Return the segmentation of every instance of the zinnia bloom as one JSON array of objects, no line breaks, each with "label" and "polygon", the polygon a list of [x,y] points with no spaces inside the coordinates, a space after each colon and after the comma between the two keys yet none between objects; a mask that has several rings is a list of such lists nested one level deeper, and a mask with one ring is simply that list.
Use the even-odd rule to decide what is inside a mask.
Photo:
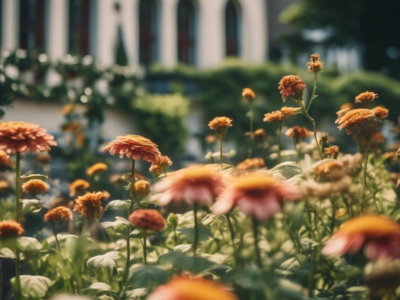
[{"label": "zinnia bloom", "polygon": [[173,175],[156,184],[154,188],[156,192],[163,192],[162,196],[160,197],[159,202],[161,205],[165,205],[172,201],[180,201],[185,200],[190,203],[210,204],[214,198],[216,198],[221,192],[225,186],[223,175],[210,167],[204,166],[191,166],[177,172]]},{"label": "zinnia bloom", "polygon": [[222,215],[228,213],[236,205],[244,214],[251,215],[262,221],[266,220],[271,216],[281,211],[284,199],[294,200],[301,198],[301,193],[296,187],[281,181],[267,174],[253,173],[238,178],[222,192],[212,209],[215,214]]},{"label": "zinnia bloom", "polygon": [[283,113],[284,117],[284,119],[287,119],[295,115],[301,111],[301,108],[298,107],[298,108],[284,106],[284,107],[281,108],[281,112]]},{"label": "zinnia bloom", "polygon": [[365,215],[351,219],[344,223],[332,237],[328,241],[322,251],[323,254],[329,256],[340,256],[346,253],[355,254],[359,252],[363,247],[365,256],[371,260],[376,260],[380,258],[400,258],[400,225],[395,221],[382,216],[369,216]]},{"label": "zinnia bloom", "polygon": [[0,167],[7,166],[13,167],[13,163],[10,157],[5,151],[1,150],[0,151]]},{"label": "zinnia bloom", "polygon": [[171,159],[167,156],[160,156],[158,161],[157,164],[164,168],[168,167],[172,165],[172,163]]},{"label": "zinnia bloom", "polygon": [[233,120],[227,117],[226,117],[222,116],[224,117],[216,117],[212,120],[210,121],[208,125],[210,129],[215,130],[217,130],[222,127],[227,129],[228,128],[233,126],[232,123]]},{"label": "zinnia bloom", "polygon": [[90,188],[90,183],[85,180],[81,179],[78,179],[74,181],[69,185],[70,192],[70,196],[72,197],[76,196],[78,192],[81,193]]},{"label": "zinnia bloom", "polygon": [[123,136],[117,136],[116,140],[109,143],[103,150],[107,150],[112,155],[119,154],[120,159],[126,156],[127,158],[131,158],[135,160],[141,160],[147,161],[151,163],[156,163],[161,155],[157,145],[150,140],[142,136],[138,135],[127,135]]},{"label": "zinnia bloom", "polygon": [[312,131],[311,133],[307,128],[298,126],[293,126],[287,130],[285,134],[286,136],[294,139],[297,141],[301,139],[304,139],[312,135]]},{"label": "zinnia bloom", "polygon": [[242,92],[242,96],[249,102],[252,102],[256,97],[256,95],[252,89],[248,88],[244,88]]},{"label": "zinnia bloom", "polygon": [[59,206],[48,211],[44,216],[44,221],[47,222],[51,221],[55,222],[57,221],[59,222],[72,220],[72,213],[70,209],[66,207],[62,206]]},{"label": "zinnia bloom", "polygon": [[284,103],[285,101],[287,96],[291,97],[293,100],[297,101],[301,101],[303,98],[304,91],[306,87],[306,85],[304,81],[303,82],[299,75],[289,75],[285,76],[280,80],[278,89],[282,95],[282,99]]},{"label": "zinnia bloom", "polygon": [[332,158],[336,159],[338,157],[339,151],[339,147],[336,145],[330,147],[324,148],[324,153]]},{"label": "zinnia bloom", "polygon": [[42,194],[46,192],[49,188],[49,185],[43,181],[38,179],[33,179],[26,182],[22,185],[22,189],[24,193],[29,193],[33,195]]},{"label": "zinnia bloom", "polygon": [[236,296],[227,290],[224,286],[207,279],[199,278],[178,277],[174,279],[168,283],[159,287],[149,296],[148,300],[239,300]]},{"label": "zinnia bloom", "polygon": [[254,169],[259,169],[265,167],[265,164],[263,159],[259,158],[249,158],[240,163],[236,166],[237,170],[244,171]]},{"label": "zinnia bloom", "polygon": [[137,195],[143,198],[148,196],[151,192],[151,186],[149,182],[144,180],[140,180],[134,183],[134,190]]},{"label": "zinnia bloom", "polygon": [[0,122],[0,149],[4,150],[8,153],[17,153],[15,152],[23,153],[28,151],[35,152],[40,152],[49,151],[51,146],[56,146],[57,144],[54,140],[53,136],[47,133],[47,130],[40,128],[38,124],[19,122]]},{"label": "zinnia bloom", "polygon": [[157,164],[152,164],[149,169],[149,171],[154,177],[158,177],[159,176],[163,173],[164,173],[164,168],[161,166]]},{"label": "zinnia bloom", "polygon": [[373,92],[365,91],[367,92],[364,92],[355,97],[355,103],[363,103],[367,102],[369,103],[373,101],[375,99],[379,97],[379,95]]},{"label": "zinnia bloom", "polygon": [[103,192],[94,192],[92,193],[86,193],[85,195],[78,197],[75,201],[74,211],[81,213],[85,218],[90,219],[99,219],[101,216],[103,212],[102,202],[105,198]]},{"label": "zinnia bloom", "polygon": [[284,114],[280,111],[273,111],[273,112],[265,114],[264,117],[263,121],[266,122],[271,123],[275,123],[282,122],[284,119]]},{"label": "zinnia bloom", "polygon": [[102,163],[97,163],[88,168],[86,172],[87,172],[88,176],[92,176],[98,174],[106,172],[108,170],[108,166],[106,164]]},{"label": "zinnia bloom", "polygon": [[362,124],[364,122],[370,120],[379,120],[387,117],[389,110],[381,107],[376,107],[372,109],[355,109],[349,111],[343,115],[338,115],[338,119],[335,122],[339,124],[338,128],[341,129],[346,128],[350,128],[356,125]]},{"label": "zinnia bloom", "polygon": [[161,214],[156,210],[152,209],[138,209],[133,212],[129,217],[129,221],[136,227],[138,227],[146,230],[150,230],[158,232],[163,230],[165,227],[165,220]]},{"label": "zinnia bloom", "polygon": [[311,61],[307,63],[308,71],[308,72],[313,73],[317,73],[322,71],[323,69],[323,65],[321,61],[320,62],[320,58],[319,54],[312,54],[311,57]]},{"label": "zinnia bloom", "polygon": [[8,221],[4,221],[0,222],[0,238],[7,238],[16,237],[20,236],[24,234],[24,231],[20,223],[15,222],[17,221],[11,220],[6,220]]}]

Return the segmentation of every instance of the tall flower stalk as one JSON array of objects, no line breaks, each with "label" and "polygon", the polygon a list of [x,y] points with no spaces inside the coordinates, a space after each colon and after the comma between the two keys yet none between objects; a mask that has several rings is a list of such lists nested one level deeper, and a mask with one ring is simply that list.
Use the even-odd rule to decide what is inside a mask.
[{"label": "tall flower stalk", "polygon": [[230,126],[231,128],[232,126],[232,119],[230,119],[226,117],[217,117],[210,121],[208,125],[210,129],[215,130],[217,135],[218,135],[220,143],[220,163],[221,169],[222,171],[223,163],[223,140]]},{"label": "tall flower stalk", "polygon": [[15,194],[16,212],[16,219],[17,223],[19,221],[21,217],[20,206],[20,164],[21,156],[19,152],[16,152],[16,179]]}]

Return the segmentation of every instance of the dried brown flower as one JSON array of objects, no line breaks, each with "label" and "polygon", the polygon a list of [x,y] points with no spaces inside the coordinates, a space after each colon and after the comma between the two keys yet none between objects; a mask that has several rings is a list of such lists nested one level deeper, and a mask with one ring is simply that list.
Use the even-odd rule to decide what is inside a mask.
[{"label": "dried brown flower", "polygon": [[294,139],[297,141],[300,139],[304,139],[312,135],[312,132],[310,131],[306,128],[305,127],[293,126],[287,130],[285,134],[286,136]]},{"label": "dried brown flower", "polygon": [[339,147],[335,145],[330,147],[324,148],[324,153],[332,158],[336,159],[338,157],[339,151]]},{"label": "dried brown flower", "polygon": [[55,222],[57,221],[59,222],[72,220],[72,213],[70,209],[66,207],[62,206],[59,206],[48,211],[44,216],[44,221],[47,222],[51,221]]},{"label": "dried brown flower", "polygon": [[366,92],[361,93],[357,96],[355,98],[355,103],[363,103],[367,102],[369,103],[373,101],[375,99],[379,97],[379,95],[373,92],[366,91]]},{"label": "dried brown flower", "polygon": [[136,227],[138,227],[146,230],[150,230],[158,232],[163,230],[165,227],[165,220],[161,214],[156,210],[152,209],[138,209],[133,212],[129,217],[129,221]]},{"label": "dried brown flower", "polygon": [[263,159],[259,158],[249,158],[240,163],[236,166],[237,170],[242,171],[250,170],[253,169],[257,169],[265,167],[265,164]]},{"label": "dried brown flower", "polygon": [[20,236],[24,234],[24,231],[20,223],[15,222],[17,221],[11,220],[8,220],[0,222],[0,238],[11,238]]},{"label": "dried brown flower", "polygon": [[157,164],[164,168],[168,167],[172,165],[172,163],[171,159],[167,156],[160,156],[158,161]]},{"label": "dried brown flower", "polygon": [[248,88],[244,88],[242,94],[242,95],[248,102],[252,102],[256,97],[256,95],[252,89]]},{"label": "dried brown flower", "polygon": [[75,201],[74,211],[81,213],[84,217],[90,220],[91,219],[99,219],[101,216],[103,212],[102,201],[103,200],[105,199],[105,195],[101,192],[95,192],[91,193],[86,193],[85,195],[78,197]]},{"label": "dried brown flower", "polygon": [[78,192],[81,193],[90,188],[90,183],[85,180],[81,179],[78,179],[74,181],[69,185],[70,192],[70,196],[72,197],[76,196]]},{"label": "dried brown flower", "polygon": [[106,172],[108,170],[108,166],[106,164],[102,163],[97,163],[93,165],[86,170],[88,176],[92,176],[98,174]]},{"label": "dried brown flower", "polygon": [[330,181],[334,181],[338,180],[344,176],[345,174],[343,165],[339,162],[335,160],[336,161],[330,161],[324,162],[318,165],[315,169],[316,180],[320,182]]},{"label": "dried brown flower", "polygon": [[308,71],[308,72],[313,73],[317,73],[322,71],[323,69],[323,65],[321,61],[320,62],[320,58],[319,54],[312,54],[311,57],[311,61],[307,63]]},{"label": "dried brown flower", "polygon": [[49,185],[43,181],[38,179],[32,179],[22,184],[22,189],[24,193],[29,193],[33,195],[42,194],[46,192],[49,188]]},{"label": "dried brown flower", "polygon": [[280,80],[278,89],[281,93],[283,102],[285,102],[287,96],[291,97],[293,100],[297,101],[301,101],[303,98],[304,91],[306,87],[306,85],[304,81],[303,82],[299,75],[289,75],[285,76]]},{"label": "dried brown flower", "polygon": [[162,166],[156,164],[152,164],[149,169],[149,172],[155,177],[157,177],[166,171],[164,169]]}]

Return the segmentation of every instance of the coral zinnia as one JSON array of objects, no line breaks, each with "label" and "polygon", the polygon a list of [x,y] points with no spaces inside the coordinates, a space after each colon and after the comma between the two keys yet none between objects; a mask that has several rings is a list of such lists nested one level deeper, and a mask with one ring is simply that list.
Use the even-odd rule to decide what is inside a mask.
[{"label": "coral zinnia", "polygon": [[81,179],[78,179],[74,181],[69,185],[70,192],[70,196],[72,197],[76,195],[77,195],[78,192],[82,193],[84,191],[90,188],[90,183],[85,180]]},{"label": "coral zinnia", "polygon": [[98,174],[106,172],[108,170],[108,166],[106,164],[102,163],[97,163],[88,168],[86,172],[87,172],[88,176],[92,176]]},{"label": "coral zinnia", "polygon": [[339,229],[328,241],[322,251],[323,254],[329,256],[339,256],[347,253],[354,254],[358,253],[364,246],[364,253],[367,258],[371,260],[376,260],[380,258],[400,258],[400,225],[395,221],[382,216],[369,216],[365,215],[351,219],[343,224]]},{"label": "coral zinnia", "polygon": [[304,81],[303,82],[299,75],[289,75],[285,76],[280,80],[278,89],[281,93],[283,102],[285,102],[287,96],[291,97],[293,100],[297,101],[301,101],[303,98],[304,91],[306,87],[306,85]]},{"label": "coral zinnia", "polygon": [[24,193],[29,193],[33,195],[42,194],[46,192],[49,188],[49,185],[43,181],[39,179],[33,179],[26,182],[22,185],[22,189]]},{"label": "coral zinnia", "polygon": [[249,102],[252,102],[256,97],[256,95],[252,89],[248,88],[244,88],[242,92],[242,96]]},{"label": "coral zinnia", "polygon": [[6,220],[8,221],[4,221],[0,222],[0,238],[8,238],[21,236],[24,232],[24,231],[20,223],[15,222],[17,221],[11,220]]},{"label": "coral zinnia", "polygon": [[259,173],[252,173],[238,178],[222,192],[212,209],[214,213],[220,215],[228,213],[236,205],[244,214],[251,215],[262,221],[266,220],[271,216],[280,211],[283,203],[284,199],[289,199],[294,200],[301,197],[301,193],[296,187],[278,180],[271,176],[271,175]]},{"label": "coral zinnia", "polygon": [[86,193],[85,195],[78,197],[75,201],[74,211],[81,213],[85,218],[90,219],[99,219],[101,216],[103,211],[102,202],[105,198],[105,196],[103,192],[95,192],[91,193]]},{"label": "coral zinnia", "polygon": [[51,146],[56,146],[57,144],[54,140],[53,136],[47,133],[47,130],[40,128],[37,124],[21,122],[0,122],[0,149],[4,150],[8,153],[17,153],[15,152],[23,153],[28,151],[35,152],[40,152],[49,151]]},{"label": "coral zinnia", "polygon": [[161,155],[157,145],[150,140],[142,136],[138,135],[127,135],[123,136],[117,136],[116,140],[110,142],[103,150],[107,150],[112,155],[119,154],[120,159],[126,156],[127,158],[131,158],[135,160],[139,160],[141,159],[152,163],[156,163]]},{"label": "coral zinnia", "polygon": [[355,103],[360,103],[371,102],[375,99],[379,97],[379,95],[373,92],[368,91],[361,93],[355,97]]},{"label": "coral zinnia", "polygon": [[157,210],[151,209],[138,209],[133,212],[129,217],[129,221],[135,226],[141,228],[158,232],[164,229],[165,227],[165,220],[162,216]]},{"label": "coral zinnia", "polygon": [[160,204],[165,205],[172,201],[172,200],[177,201],[185,200],[190,203],[196,203],[207,204],[211,203],[213,199],[219,195],[225,186],[222,174],[207,166],[191,166],[177,172],[172,176],[163,180],[155,185],[154,188],[156,192],[163,192],[163,193],[159,200]]},{"label": "coral zinnia", "polygon": [[284,114],[280,111],[273,111],[273,112],[265,114],[264,117],[263,121],[266,122],[271,123],[282,122],[284,119]]},{"label": "coral zinnia", "polygon": [[253,169],[257,169],[265,167],[265,164],[263,159],[259,158],[249,158],[240,163],[236,166],[237,170],[244,171]]},{"label": "coral zinnia", "polygon": [[238,298],[233,294],[227,290],[224,286],[207,279],[199,278],[178,277],[166,284],[157,288],[149,297],[148,300],[237,300]]},{"label": "coral zinnia", "polygon": [[72,213],[70,209],[66,207],[62,206],[59,206],[48,211],[44,216],[44,221],[47,222],[51,221],[55,222],[57,221],[59,222],[72,220]]}]

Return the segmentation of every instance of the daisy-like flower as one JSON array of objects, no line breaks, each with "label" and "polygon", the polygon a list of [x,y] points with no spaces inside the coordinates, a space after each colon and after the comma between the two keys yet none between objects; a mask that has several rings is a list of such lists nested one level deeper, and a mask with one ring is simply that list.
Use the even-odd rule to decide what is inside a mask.
[{"label": "daisy-like flower", "polygon": [[101,216],[103,212],[102,202],[105,198],[105,196],[103,192],[94,192],[92,193],[86,193],[85,195],[78,197],[75,201],[74,211],[81,213],[84,217],[90,220],[91,219],[99,219]]},{"label": "daisy-like flower", "polygon": [[56,207],[48,211],[44,216],[44,221],[47,222],[51,221],[56,222],[60,222],[72,220],[72,213],[70,209],[66,207],[62,206],[58,206],[60,207]]},{"label": "daisy-like flower", "polygon": [[340,256],[346,253],[355,254],[359,252],[363,247],[365,256],[371,260],[376,260],[380,258],[400,258],[400,225],[395,221],[382,216],[371,216],[365,215],[351,219],[344,223],[339,229],[328,241],[322,251],[323,254],[327,256]]},{"label": "daisy-like flower", "polygon": [[178,277],[168,283],[159,287],[149,296],[148,300],[239,300],[236,296],[227,290],[224,286],[207,279],[200,278]]},{"label": "daisy-like flower", "polygon": [[259,169],[265,167],[265,164],[263,159],[259,158],[249,158],[240,163],[236,166],[237,170],[244,171],[245,171],[253,169]]},{"label": "daisy-like flower", "polygon": [[301,140],[299,139],[304,139],[312,135],[313,133],[306,128],[304,127],[297,126],[293,126],[287,130],[285,134],[286,136],[294,139],[297,141]]},{"label": "daisy-like flower", "polygon": [[88,176],[92,176],[98,174],[100,174],[106,172],[108,170],[108,166],[106,164],[102,163],[97,163],[93,165],[86,170]]},{"label": "daisy-like flower", "polygon": [[184,200],[192,204],[198,203],[203,204],[210,204],[214,198],[215,198],[221,193],[225,186],[223,175],[210,167],[206,166],[192,166],[176,172],[174,175],[169,177],[158,183],[153,187],[156,192],[163,192],[162,196],[160,197],[159,202],[161,205],[165,205],[172,201],[180,201]]},{"label": "daisy-like flower", "polygon": [[148,162],[152,163],[156,163],[161,155],[157,145],[150,140],[142,136],[138,135],[127,135],[123,136],[117,136],[116,140],[109,143],[103,150],[107,150],[112,155],[119,154],[120,159],[126,156],[127,158],[131,158],[137,161],[141,159]]},{"label": "daisy-like flower", "polygon": [[308,72],[313,73],[318,73],[322,71],[323,69],[323,65],[321,61],[320,62],[320,58],[319,54],[312,54],[311,57],[311,61],[307,63],[308,71]]},{"label": "daisy-like flower", "polygon": [[368,91],[361,93],[355,97],[355,103],[369,103],[373,101],[374,100],[379,97],[379,95],[373,92]]},{"label": "daisy-like flower", "polygon": [[248,102],[252,102],[256,97],[256,95],[252,89],[248,88],[244,88],[242,92],[243,99],[244,97]]},{"label": "daisy-like flower", "polygon": [[86,190],[90,188],[90,183],[85,180],[81,179],[78,179],[74,181],[69,185],[70,195],[72,197],[76,196],[78,193],[82,193]]},{"label": "daisy-like flower", "polygon": [[338,157],[339,153],[339,147],[337,145],[333,145],[333,146],[325,148],[324,149],[324,153],[328,156],[334,159],[336,159]]},{"label": "daisy-like flower", "polygon": [[138,209],[133,212],[129,217],[129,221],[136,227],[142,228],[142,229],[154,231],[158,232],[163,230],[165,227],[165,220],[161,214],[156,210],[152,209]]},{"label": "daisy-like flower", "polygon": [[151,186],[149,182],[144,180],[140,180],[134,183],[134,190],[137,195],[142,198],[144,198],[148,196],[151,192]]},{"label": "daisy-like flower", "polygon": [[297,101],[301,101],[303,98],[303,96],[306,86],[305,82],[297,75],[289,75],[285,76],[280,80],[278,89],[282,95],[282,99],[284,103],[285,101],[287,96],[291,97],[293,100]]},{"label": "daisy-like flower", "polygon": [[378,120],[386,118],[388,116],[389,110],[378,106],[372,109],[354,109],[347,112],[343,115],[338,112],[338,118],[335,122],[339,124],[338,129],[348,128],[350,129],[355,126],[363,123],[369,120]]},{"label": "daisy-like flower", "polygon": [[1,150],[0,151],[0,167],[7,166],[12,167],[13,165],[13,163],[10,157],[5,151]]},{"label": "daisy-like flower", "polygon": [[252,173],[238,178],[222,192],[212,209],[214,214],[222,215],[228,213],[235,205],[245,214],[253,216],[259,220],[264,221],[275,214],[281,211],[284,199],[291,200],[295,200],[300,198],[301,194],[297,187],[293,186],[288,183],[283,182],[267,174],[257,173]]},{"label": "daisy-like flower", "polygon": [[51,146],[56,146],[57,144],[54,140],[53,136],[47,133],[47,130],[40,128],[37,124],[21,122],[0,122],[0,150],[4,150],[8,153],[24,153],[28,151],[35,152],[40,152],[49,151]]},{"label": "daisy-like flower", "polygon": [[6,220],[8,221],[4,221],[0,222],[0,238],[14,238],[20,236],[24,234],[24,231],[20,223],[15,222],[17,221],[11,220]]},{"label": "daisy-like flower", "polygon": [[33,195],[42,194],[46,192],[49,188],[49,185],[45,182],[39,179],[32,179],[22,184],[22,189],[24,193],[28,193]]}]

